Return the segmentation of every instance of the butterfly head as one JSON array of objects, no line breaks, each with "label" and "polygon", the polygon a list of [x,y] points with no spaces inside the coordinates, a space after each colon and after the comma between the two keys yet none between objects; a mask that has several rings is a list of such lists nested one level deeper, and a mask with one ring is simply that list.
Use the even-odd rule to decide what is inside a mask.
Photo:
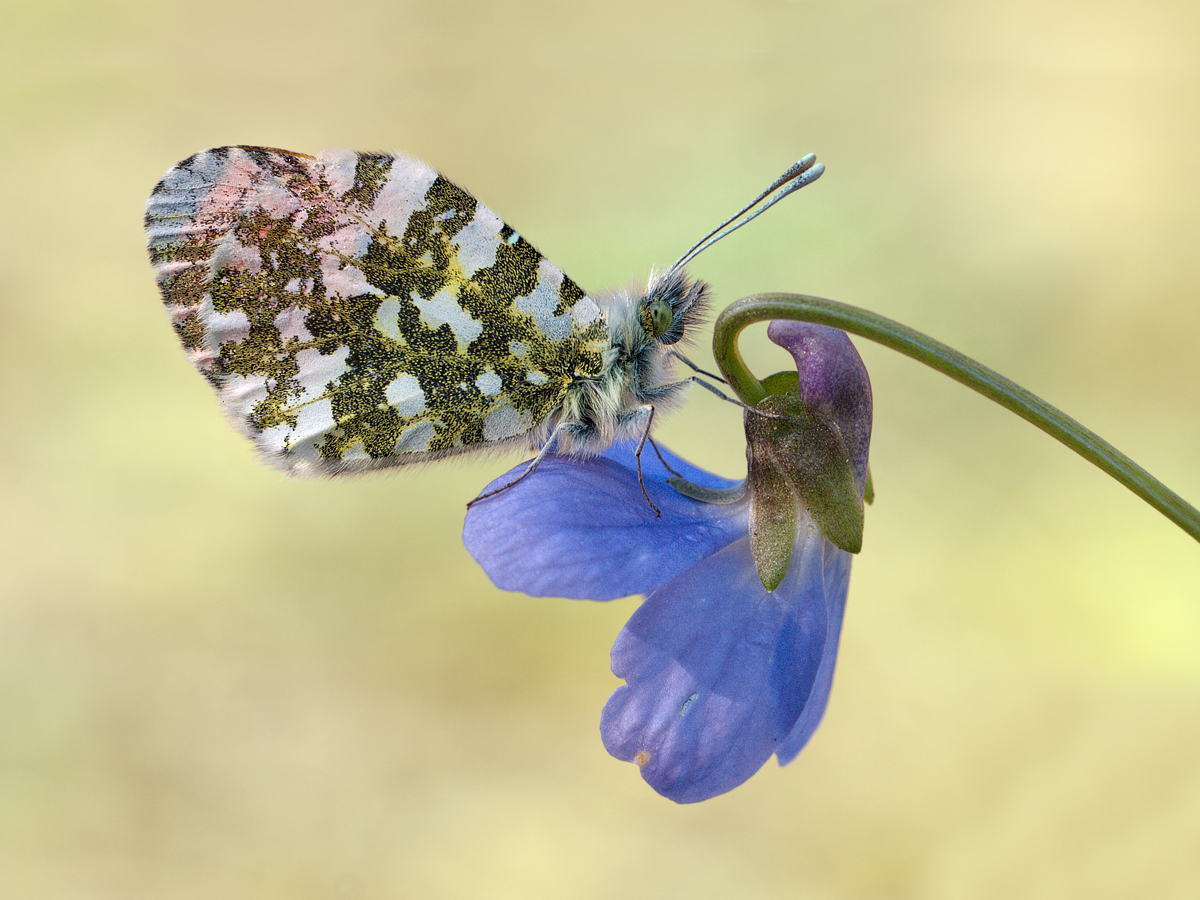
[{"label": "butterfly head", "polygon": [[639,301],[639,323],[647,336],[662,345],[673,345],[685,338],[691,328],[697,324],[707,311],[709,287],[707,283],[689,278],[682,268],[674,268],[663,275],[652,279],[648,289]]}]

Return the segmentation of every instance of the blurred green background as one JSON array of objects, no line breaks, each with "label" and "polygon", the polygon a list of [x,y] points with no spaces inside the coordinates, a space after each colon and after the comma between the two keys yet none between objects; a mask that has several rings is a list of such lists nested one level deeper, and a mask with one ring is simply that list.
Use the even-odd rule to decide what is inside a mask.
[{"label": "blurred green background", "polygon": [[[166,168],[199,149],[229,143],[402,150],[430,161],[489,205],[588,289],[644,279],[810,149],[829,166],[825,178],[693,264],[724,302],[759,290],[797,290],[869,307],[931,333],[1021,382],[1098,431],[1193,502],[1200,500],[1200,7],[1190,0],[591,2],[237,2],[0,0],[0,897],[27,898],[1064,898],[1195,898],[1200,886],[1200,548],[1145,505],[1015,417],[907,360],[860,341],[877,398],[872,463],[878,493],[856,570],[829,716],[808,749],[786,770],[771,764],[735,793],[691,808],[662,800],[600,746],[599,709],[618,682],[608,671],[608,647],[638,600],[601,605],[505,594],[492,587],[459,544],[464,503],[514,459],[445,464],[355,481],[290,482],[259,465],[175,345],[142,248],[141,203]],[[744,472],[738,412],[699,392],[659,433],[673,448],[729,476]],[[759,336],[754,364],[763,375],[788,362]]]}]

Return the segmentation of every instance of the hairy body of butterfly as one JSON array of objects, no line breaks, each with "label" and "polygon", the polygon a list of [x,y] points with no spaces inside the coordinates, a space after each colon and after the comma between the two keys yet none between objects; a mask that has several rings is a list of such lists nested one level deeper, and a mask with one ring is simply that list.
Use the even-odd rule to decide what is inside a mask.
[{"label": "hairy body of butterfly", "polygon": [[200,152],[168,171],[145,205],[148,246],[165,304],[191,361],[212,384],[229,416],[272,465],[297,474],[331,474],[394,466],[479,450],[516,446],[572,453],[599,452],[619,438],[646,436],[654,408],[673,403],[690,380],[672,380],[669,363],[673,345],[684,339],[705,309],[708,287],[687,277],[678,264],[640,293],[587,294],[488,209],[421,162],[389,155],[331,151],[312,156],[265,148],[229,147]]}]

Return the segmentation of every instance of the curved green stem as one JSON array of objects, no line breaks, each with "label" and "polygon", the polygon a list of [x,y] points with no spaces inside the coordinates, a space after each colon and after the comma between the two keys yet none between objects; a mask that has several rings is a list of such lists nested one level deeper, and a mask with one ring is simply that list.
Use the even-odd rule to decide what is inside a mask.
[{"label": "curved green stem", "polygon": [[820,324],[865,337],[907,355],[964,384],[1025,419],[1081,455],[1146,501],[1196,540],[1200,542],[1200,512],[1103,439],[1019,385],[949,347],[913,329],[866,310],[830,300],[799,294],[774,293],[754,295],[737,301],[720,314],[714,328],[714,357],[723,374],[744,402],[754,407],[767,393],[746,366],[737,347],[737,336],[751,323],[776,319],[788,319]]}]

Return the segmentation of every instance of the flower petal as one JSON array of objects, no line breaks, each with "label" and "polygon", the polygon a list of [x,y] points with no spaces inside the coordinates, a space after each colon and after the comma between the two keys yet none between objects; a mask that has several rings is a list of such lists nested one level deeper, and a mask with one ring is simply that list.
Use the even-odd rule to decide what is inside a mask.
[{"label": "flower petal", "polygon": [[816,679],[803,711],[792,730],[776,752],[780,766],[790,763],[804,747],[822,720],[830,694],[847,597],[852,555],[827,544],[824,577],[828,624],[826,639]]},{"label": "flower petal", "polygon": [[[613,447],[602,457],[588,459],[550,455],[530,477],[469,508],[463,531],[464,545],[498,587],[534,595],[606,600],[655,590],[704,558],[747,533],[745,504],[718,505],[702,503],[682,495],[666,482],[670,474],[649,448],[642,455],[646,491],[663,513],[660,519],[646,502],[638,483],[631,441]],[[689,480],[715,489],[736,483],[703,471],[663,450],[672,467]],[[523,463],[490,484],[484,492],[502,488],[523,473],[528,463]]]},{"label": "flower petal", "polygon": [[797,365],[799,393],[804,402],[812,406],[837,425],[844,441],[860,492],[865,483],[872,416],[872,395],[869,376],[859,354],[845,332],[824,326],[789,320],[774,320],[768,327],[768,338],[791,353]]},{"label": "flower petal", "polygon": [[760,768],[795,728],[817,679],[828,640],[828,608],[823,563],[830,553],[842,554],[810,530],[802,527],[791,570],[773,594],[762,587],[745,537],[708,558],[648,597],[619,636],[612,651],[613,672],[628,682],[611,696],[602,713],[601,729],[606,748],[613,756],[639,764],[643,778],[658,792],[677,802],[696,802],[721,794],[741,784]]},{"label": "flower petal", "polygon": [[[643,480],[665,480],[678,476],[706,488],[721,489],[732,487],[739,482],[735,479],[727,479],[697,467],[659,443],[657,454],[648,442],[642,453]],[[636,439],[613,443],[601,456],[625,467],[636,478],[637,466]]]}]

